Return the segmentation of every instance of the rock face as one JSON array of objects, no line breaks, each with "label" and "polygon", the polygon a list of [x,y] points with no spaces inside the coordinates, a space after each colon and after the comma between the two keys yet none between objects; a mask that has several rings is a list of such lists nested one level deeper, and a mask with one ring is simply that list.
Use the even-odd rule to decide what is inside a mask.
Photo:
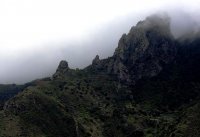
[{"label": "rock face", "polygon": [[136,26],[132,27],[128,34],[123,34],[114,53],[112,57],[105,60],[99,60],[98,56],[94,59],[92,66],[97,69],[102,70],[106,70],[106,72],[117,75],[120,81],[128,82],[131,84],[133,84],[138,80],[144,77],[152,77],[158,74],[162,69],[164,65],[171,63],[176,55],[176,48],[175,41],[170,31],[170,26],[168,17],[162,17],[154,15],[154,16],[149,17],[144,21],[140,21]]},{"label": "rock face", "polygon": [[56,72],[62,71],[66,71],[69,70],[68,63],[67,61],[62,60],[60,63]]},{"label": "rock face", "polygon": [[30,85],[23,87],[24,90],[17,95],[13,95],[12,91],[7,92],[5,87],[0,86],[0,91],[4,90],[0,96],[4,97],[10,96],[4,105],[3,110],[0,110],[0,136],[7,137],[69,137],[199,137],[200,133],[200,70],[200,40],[198,32],[195,36],[183,38],[179,40],[173,38],[170,31],[169,20],[167,17],[150,16],[144,21],[139,22],[136,26],[132,28],[128,34],[124,34],[121,38],[113,56],[106,59],[100,60],[98,54],[94,59],[91,65],[86,68],[81,70],[77,69],[76,70],[70,69],[66,61],[61,61],[56,72],[51,80],[47,78],[37,80]]},{"label": "rock face", "polygon": [[67,72],[68,74],[69,69],[70,69],[68,65],[68,62],[64,60],[63,60],[60,62],[55,74],[54,73],[53,78],[57,78],[62,76],[66,74]]},{"label": "rock face", "polygon": [[93,65],[98,65],[100,61],[99,56],[100,55],[95,55],[97,56],[93,59],[92,64]]}]

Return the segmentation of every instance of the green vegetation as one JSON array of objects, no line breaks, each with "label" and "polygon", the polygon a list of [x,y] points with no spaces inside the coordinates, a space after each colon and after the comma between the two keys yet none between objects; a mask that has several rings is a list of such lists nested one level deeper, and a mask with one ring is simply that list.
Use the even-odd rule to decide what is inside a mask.
[{"label": "green vegetation", "polygon": [[[0,85],[0,102],[1,106],[0,115],[0,137],[199,137],[200,135],[200,71],[199,72],[200,64],[200,39],[182,43],[174,39],[169,33],[169,24],[164,22],[153,27],[142,27],[145,23],[145,21],[139,23],[138,26],[132,28],[128,35],[123,35],[116,50],[114,55],[101,61],[97,55],[92,64],[83,70],[78,69],[74,70],[69,68],[66,60],[61,62],[56,72],[50,80],[50,78],[40,79],[24,85]],[[152,21],[149,17],[147,20],[151,25]]]}]

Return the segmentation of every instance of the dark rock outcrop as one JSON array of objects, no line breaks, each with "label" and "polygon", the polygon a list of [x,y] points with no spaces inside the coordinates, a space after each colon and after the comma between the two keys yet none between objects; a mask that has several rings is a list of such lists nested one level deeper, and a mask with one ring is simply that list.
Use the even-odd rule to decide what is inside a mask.
[{"label": "dark rock outcrop", "polygon": [[170,31],[169,21],[168,17],[158,16],[154,15],[139,23],[131,29],[129,33],[122,36],[120,40],[113,56],[106,59],[100,60],[98,54],[95,58],[90,66],[82,70],[76,69],[77,70],[70,69],[66,61],[61,61],[56,72],[53,76],[53,79],[41,79],[34,82],[35,84],[29,87],[22,92],[8,100],[0,114],[0,136],[11,137],[22,136],[24,137],[31,136],[44,137],[44,136],[55,137],[122,137],[199,137],[200,131],[200,120],[198,120],[200,113],[200,70],[200,41],[198,32],[195,36],[178,39],[174,39]]},{"label": "dark rock outcrop", "polygon": [[68,65],[68,62],[64,60],[62,60],[59,64],[55,74],[54,73],[53,78],[57,78],[62,77],[67,73],[68,73],[70,69]]},{"label": "dark rock outcrop", "polygon": [[69,70],[68,63],[68,62],[64,60],[63,59],[60,63],[56,72],[64,72]]},{"label": "dark rock outcrop", "polygon": [[92,62],[92,65],[98,65],[100,61],[99,56],[97,54],[96,56]]},{"label": "dark rock outcrop", "polygon": [[111,74],[117,75],[118,79],[123,82],[127,82],[130,84],[135,84],[136,81],[144,77],[151,77],[155,76],[162,70],[163,66],[168,64],[172,62],[176,55],[176,43],[170,31],[170,26],[168,17],[162,17],[154,15],[154,16],[149,17],[144,21],[140,21],[136,26],[132,27],[128,34],[123,34],[119,41],[118,46],[115,51],[113,56],[107,59],[103,60],[99,60],[98,55],[92,63],[92,67],[98,70],[103,70]]}]

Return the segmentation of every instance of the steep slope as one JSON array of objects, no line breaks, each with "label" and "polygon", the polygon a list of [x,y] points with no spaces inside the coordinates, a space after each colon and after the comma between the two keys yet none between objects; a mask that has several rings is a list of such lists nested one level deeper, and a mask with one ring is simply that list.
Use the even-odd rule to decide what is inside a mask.
[{"label": "steep slope", "polygon": [[95,59],[92,65],[93,68],[99,70],[103,70],[107,72],[118,76],[119,80],[131,84],[135,84],[136,81],[144,77],[151,77],[155,76],[162,70],[164,65],[171,63],[174,59],[176,55],[176,47],[177,49],[176,43],[170,31],[170,23],[168,17],[159,17],[158,15],[154,15],[149,17],[144,21],[140,21],[136,26],[132,27],[129,33],[123,35],[119,41],[118,47],[116,49],[114,54],[111,58],[104,60],[97,60],[98,58]]},{"label": "steep slope", "polygon": [[200,87],[200,74],[199,70],[200,66],[200,39],[196,35],[191,41],[191,38],[186,38],[174,39],[170,31],[170,18],[153,15],[138,23],[136,26],[132,27],[129,33],[122,36],[113,56],[106,59],[100,60],[97,54],[91,65],[82,70],[76,69],[77,70],[70,69],[66,61],[61,61],[55,74],[49,79],[37,80],[34,85],[28,87],[5,103],[4,108],[0,113],[0,136],[7,137],[68,137],[200,137],[199,105]]},{"label": "steep slope", "polygon": [[33,84],[34,83],[30,82],[23,85],[9,84],[6,85],[0,84],[0,110],[4,109],[3,108],[4,103],[8,100],[13,97],[17,94],[22,91],[27,87]]}]

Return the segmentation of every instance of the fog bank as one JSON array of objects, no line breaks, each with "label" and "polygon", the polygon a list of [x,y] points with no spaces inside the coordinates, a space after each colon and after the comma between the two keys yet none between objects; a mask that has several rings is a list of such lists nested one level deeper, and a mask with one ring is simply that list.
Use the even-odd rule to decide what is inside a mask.
[{"label": "fog bank", "polygon": [[[200,9],[198,5],[200,1],[165,1],[165,0],[161,2],[157,0],[153,2],[146,2],[149,0],[142,0],[138,3],[127,0],[128,1],[121,1],[115,5],[115,1],[109,2],[104,1],[98,4],[88,0],[90,7],[89,11],[83,11],[86,7],[82,9],[81,5],[72,4],[72,12],[74,7],[78,11],[75,13],[66,13],[61,0],[60,4],[56,4],[57,7],[55,12],[50,9],[55,1],[49,0],[52,5],[45,7],[39,7],[40,10],[35,13],[35,9],[30,5],[18,13],[20,15],[9,15],[12,13],[1,13],[0,17],[5,17],[6,21],[0,24],[1,31],[0,34],[1,39],[0,42],[1,45],[0,50],[0,61],[1,65],[0,72],[0,83],[24,83],[39,78],[51,76],[55,72],[60,60],[67,60],[71,68],[83,68],[90,64],[97,53],[102,59],[112,55],[117,45],[118,41],[123,33],[128,33],[131,27],[135,25],[138,21],[143,20],[148,16],[152,14],[165,12],[171,17],[171,31],[176,38],[191,31],[197,31],[200,25]],[[27,8],[32,8],[27,15],[23,15]],[[26,16],[25,25],[24,23],[21,27],[20,24]],[[7,7],[17,8],[11,4]],[[13,20],[6,18],[11,16]],[[88,4],[83,3],[83,7]],[[3,29],[10,27],[12,29]],[[37,20],[32,23],[33,19]],[[18,5],[19,9],[22,5]],[[89,13],[94,11],[94,14]],[[46,11],[53,11],[49,13]],[[83,12],[84,16],[80,13]],[[40,13],[45,15],[40,15]],[[107,3],[107,6],[104,8]]]}]

